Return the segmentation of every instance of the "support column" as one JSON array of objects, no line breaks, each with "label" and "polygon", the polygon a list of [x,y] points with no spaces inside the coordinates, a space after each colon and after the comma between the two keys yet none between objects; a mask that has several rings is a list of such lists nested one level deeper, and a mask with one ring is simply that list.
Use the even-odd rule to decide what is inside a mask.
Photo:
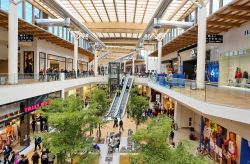
[{"label": "support column", "polygon": [[174,120],[177,124],[180,129],[181,127],[181,112],[182,114],[181,109],[181,104],[176,101],[175,101],[174,116]]},{"label": "support column", "polygon": [[160,74],[161,72],[161,65],[162,51],[162,40],[158,40],[158,64],[157,73]]},{"label": "support column", "polygon": [[75,34],[74,41],[74,59],[73,68],[75,72],[75,73],[76,77],[75,75],[76,79],[78,75],[77,76],[78,62],[78,37],[75,33],[74,36]]},{"label": "support column", "polygon": [[149,73],[148,72],[148,54],[149,56],[148,52],[146,52],[145,61],[145,72]]},{"label": "support column", "polygon": [[198,30],[197,55],[197,69],[196,78],[197,88],[200,89],[204,89],[205,85],[205,69],[206,51],[206,36],[207,18],[207,12],[206,5],[204,5],[199,8],[198,9]]},{"label": "support column", "polygon": [[126,72],[126,61],[124,61],[124,70],[122,71]]},{"label": "support column", "polygon": [[132,60],[132,75],[134,75],[135,71],[135,57],[133,57]]},{"label": "support column", "polygon": [[18,82],[18,10],[17,5],[10,1],[9,4],[9,13],[11,13],[12,14],[8,14],[8,83],[11,84],[17,84]]},{"label": "support column", "polygon": [[98,61],[97,52],[95,49],[94,54],[95,54],[94,59],[94,71],[96,77],[98,74]]}]

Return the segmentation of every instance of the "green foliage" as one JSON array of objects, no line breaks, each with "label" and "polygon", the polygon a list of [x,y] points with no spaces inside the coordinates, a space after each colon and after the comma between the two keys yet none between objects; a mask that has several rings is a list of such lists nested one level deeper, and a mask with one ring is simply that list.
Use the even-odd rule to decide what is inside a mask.
[{"label": "green foliage", "polygon": [[178,144],[177,148],[175,149],[170,148],[168,143],[166,141],[168,135],[170,131],[171,120],[169,118],[163,117],[159,117],[161,118],[154,119],[151,121],[147,128],[143,129],[139,129],[133,136],[133,141],[137,144],[139,145],[138,154],[134,156],[133,157],[133,162],[131,163],[138,164],[198,164],[196,163],[203,164],[208,163],[208,162],[204,160],[205,159],[199,156],[195,156],[188,152],[184,144]]},{"label": "green foliage", "polygon": [[109,102],[108,95],[107,91],[102,89],[96,89],[91,95],[91,97],[90,108],[95,109],[100,109],[97,112],[98,116],[103,116],[107,111],[109,106]]},{"label": "green foliage", "polygon": [[49,106],[45,107],[41,110],[43,116],[48,116],[48,121],[49,125],[55,128],[54,132],[47,133],[42,136],[44,145],[54,154],[61,154],[63,159],[68,155],[71,159],[75,156],[80,152],[84,150],[89,150],[92,146],[92,139],[87,136],[85,132],[89,131],[89,126],[87,126],[92,118],[91,112],[87,110],[83,110],[81,98],[73,96],[69,96],[64,100],[58,99],[52,100],[52,102]]},{"label": "green foliage", "polygon": [[146,121],[146,117],[142,114],[148,109],[149,105],[149,104],[145,97],[137,95],[137,91],[136,89],[132,89],[130,93],[130,97],[128,107],[128,112],[129,116],[133,118],[136,122],[136,126],[140,125],[140,123],[142,123]]}]

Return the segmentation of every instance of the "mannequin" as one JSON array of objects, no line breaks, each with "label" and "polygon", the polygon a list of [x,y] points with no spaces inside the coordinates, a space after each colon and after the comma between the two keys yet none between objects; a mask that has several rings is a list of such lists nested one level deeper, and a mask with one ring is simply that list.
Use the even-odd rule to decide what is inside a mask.
[{"label": "mannequin", "polygon": [[236,87],[240,87],[240,85],[242,77],[242,73],[239,67],[237,67],[236,70],[235,75],[236,83]]}]

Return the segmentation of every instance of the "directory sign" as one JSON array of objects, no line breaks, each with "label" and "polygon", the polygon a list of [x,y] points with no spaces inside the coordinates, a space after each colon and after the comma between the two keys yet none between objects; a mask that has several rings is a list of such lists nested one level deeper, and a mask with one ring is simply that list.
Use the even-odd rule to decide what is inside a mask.
[{"label": "directory sign", "polygon": [[19,34],[18,37],[18,41],[21,42],[33,42],[34,38],[33,35],[29,34]]},{"label": "directory sign", "polygon": [[206,43],[223,43],[223,35],[207,35],[206,39]]}]

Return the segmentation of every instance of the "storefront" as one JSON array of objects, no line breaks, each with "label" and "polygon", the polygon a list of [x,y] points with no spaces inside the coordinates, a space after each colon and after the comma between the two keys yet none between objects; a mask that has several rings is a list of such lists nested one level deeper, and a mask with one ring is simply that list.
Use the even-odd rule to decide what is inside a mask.
[{"label": "storefront", "polygon": [[5,144],[9,144],[13,147],[19,150],[21,150],[26,147],[30,145],[30,141],[29,134],[30,136],[31,123],[32,117],[33,117],[38,114],[36,111],[39,107],[45,106],[51,103],[51,100],[47,98],[59,98],[61,97],[61,93],[60,91],[48,94],[39,96],[13,103],[0,106],[0,116],[1,114],[0,121],[0,150],[2,150],[2,148]]},{"label": "storefront", "polygon": [[220,66],[221,64],[220,71],[220,83],[221,85],[225,85],[235,87],[250,88],[250,82],[248,74],[250,71],[250,49],[239,49],[241,50],[227,51],[221,54],[220,61]]},{"label": "storefront", "polygon": [[[241,154],[242,146],[242,140],[241,136],[238,135],[233,132],[214,122],[213,121],[203,117],[201,117],[200,141],[200,144],[202,149],[205,154],[210,154],[210,155],[214,160],[223,164],[230,163],[234,164],[239,163],[243,163],[240,160],[244,154]],[[249,160],[249,157],[244,157],[244,158],[248,158]],[[250,150],[245,150],[248,151]]]},{"label": "storefront", "polygon": [[171,98],[167,96],[163,96],[163,106],[165,110],[164,114],[165,112],[167,115],[172,117],[173,118],[174,118],[174,114],[175,104]]}]

